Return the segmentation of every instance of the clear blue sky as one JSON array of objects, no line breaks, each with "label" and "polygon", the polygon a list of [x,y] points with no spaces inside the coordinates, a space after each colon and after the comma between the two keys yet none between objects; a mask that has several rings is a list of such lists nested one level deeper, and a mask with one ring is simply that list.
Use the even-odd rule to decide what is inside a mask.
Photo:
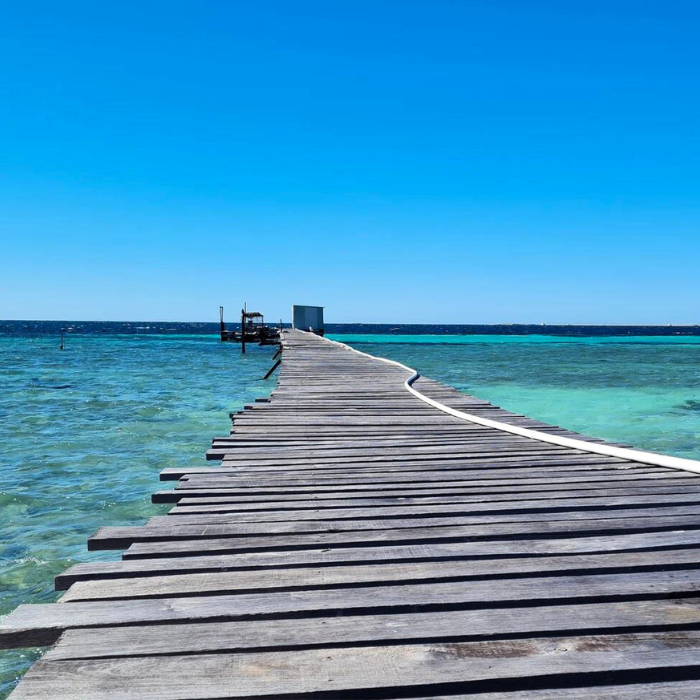
[{"label": "clear blue sky", "polygon": [[326,305],[328,321],[405,322],[700,323],[700,191],[699,88],[700,3],[681,0],[524,0],[182,1],[59,2],[4,3],[0,34],[0,318],[135,320],[216,320],[219,303],[235,312],[244,299],[273,318],[288,317],[291,302]]}]

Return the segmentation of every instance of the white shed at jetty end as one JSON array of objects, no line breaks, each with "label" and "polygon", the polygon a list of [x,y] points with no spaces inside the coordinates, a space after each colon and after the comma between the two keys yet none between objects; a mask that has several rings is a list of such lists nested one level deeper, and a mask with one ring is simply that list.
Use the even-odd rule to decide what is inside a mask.
[{"label": "white shed at jetty end", "polygon": [[306,331],[311,330],[322,335],[324,331],[324,307],[318,306],[292,305],[292,324],[293,328]]}]

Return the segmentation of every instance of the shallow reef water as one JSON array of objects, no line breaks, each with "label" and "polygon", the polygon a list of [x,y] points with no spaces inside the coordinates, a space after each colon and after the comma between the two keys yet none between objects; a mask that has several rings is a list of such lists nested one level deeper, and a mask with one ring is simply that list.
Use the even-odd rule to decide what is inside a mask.
[{"label": "shallow reef water", "polygon": [[[220,343],[215,336],[142,336],[74,335],[66,339],[66,350],[60,351],[55,337],[0,337],[0,616],[8,613],[19,604],[54,601],[53,577],[77,561],[119,558],[119,552],[87,552],[86,540],[99,526],[138,524],[155,514],[167,512],[167,507],[150,504],[150,493],[164,487],[157,476],[162,468],[186,465],[205,465],[204,454],[213,436],[229,433],[228,411],[237,410],[256,397],[270,394],[276,379],[262,380],[275,349],[252,346],[243,357],[238,346]],[[7,697],[17,678],[39,654],[36,650],[0,651],[0,698]]]},{"label": "shallow reef water", "polygon": [[[77,561],[119,558],[119,552],[86,552],[86,538],[100,526],[138,524],[168,508],[150,504],[150,493],[163,487],[157,475],[164,467],[205,465],[204,453],[212,437],[229,432],[228,413],[273,390],[276,379],[262,380],[276,348],[250,346],[244,357],[237,345],[219,343],[214,325],[156,324],[73,324],[66,336],[66,349],[60,352],[57,332],[67,324],[10,326],[0,324],[0,616],[21,604],[54,601],[53,577]],[[458,333],[453,329],[395,327],[391,333],[363,326],[356,329],[335,327],[331,336],[367,352],[399,360],[427,375],[514,411],[586,433],[656,451],[700,459],[700,336],[584,336],[579,331],[569,336]],[[41,650],[0,651],[0,698],[4,698]]]}]

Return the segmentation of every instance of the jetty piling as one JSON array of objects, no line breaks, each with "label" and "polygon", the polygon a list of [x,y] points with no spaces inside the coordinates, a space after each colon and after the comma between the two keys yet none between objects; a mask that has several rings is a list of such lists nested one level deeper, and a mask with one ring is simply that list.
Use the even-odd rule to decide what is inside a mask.
[{"label": "jetty piling", "polygon": [[[124,550],[121,561],[78,563],[56,578],[59,603],[21,606],[0,624],[0,646],[53,645],[12,692],[11,700],[88,700],[165,699],[368,700],[418,698],[425,700],[607,700],[645,697],[687,700],[700,696],[700,479],[691,471],[593,452],[618,447],[507,411],[429,379],[412,376],[410,369],[359,353],[314,334],[285,329],[278,385],[269,400],[257,400],[232,417],[232,433],[214,439],[206,456],[221,466],[169,468],[160,477],[176,486],[153,494],[153,501],[175,504],[167,515],[153,517],[143,526],[103,527],[89,539],[90,550]],[[575,442],[572,447],[498,429],[493,422]],[[442,411],[438,406],[481,420],[484,424]]]}]

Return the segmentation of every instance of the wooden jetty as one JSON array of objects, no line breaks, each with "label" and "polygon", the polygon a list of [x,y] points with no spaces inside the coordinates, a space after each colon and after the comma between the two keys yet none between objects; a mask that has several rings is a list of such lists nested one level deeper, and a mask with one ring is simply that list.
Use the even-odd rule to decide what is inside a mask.
[{"label": "wooden jetty", "polygon": [[478,419],[501,422],[559,440],[583,440],[578,449],[512,433],[449,414],[407,391],[407,369],[380,361],[307,333],[285,330],[279,383],[271,399],[254,403],[235,416],[231,435],[215,439],[208,457],[221,460],[220,467],[165,469],[161,478],[177,482],[175,488],[154,493],[154,501],[175,503],[171,511],[138,527],[104,527],[89,539],[89,549],[125,549],[121,561],[77,564],[56,579],[56,588],[65,592],[57,604],[21,606],[0,624],[0,645],[5,646],[52,646],[12,692],[11,700],[164,700],[246,698],[287,700],[419,698],[423,700],[567,700],[665,698],[675,700],[700,698],[700,480],[694,472],[597,453],[586,448],[620,449],[506,411],[428,379],[413,381],[414,392]]}]

